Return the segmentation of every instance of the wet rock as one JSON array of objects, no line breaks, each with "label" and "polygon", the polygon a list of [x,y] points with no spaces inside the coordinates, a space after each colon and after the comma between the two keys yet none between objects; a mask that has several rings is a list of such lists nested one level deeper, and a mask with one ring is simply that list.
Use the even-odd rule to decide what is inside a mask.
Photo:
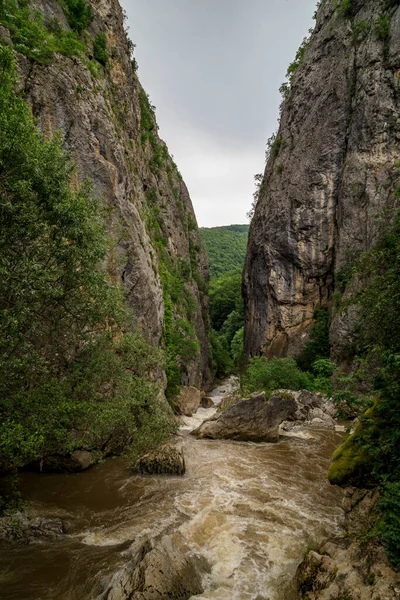
[{"label": "wet rock", "polygon": [[209,567],[204,558],[194,555],[184,554],[174,547],[171,538],[165,537],[157,544],[152,541],[146,541],[134,546],[131,551],[131,559],[122,570],[114,575],[106,591],[102,596],[102,600],[187,600],[191,597],[203,592],[201,577],[203,573],[209,571]]},{"label": "wet rock", "polygon": [[37,465],[42,472],[64,472],[68,473],[75,472],[79,472],[87,469],[93,462],[93,457],[90,452],[83,450],[77,450],[69,455],[54,455],[46,457]]},{"label": "wet rock", "polygon": [[215,406],[213,401],[212,398],[205,396],[201,398],[201,402],[200,406],[203,408],[211,408]]},{"label": "wet rock", "polygon": [[335,599],[356,600],[398,600],[400,596],[398,588],[398,576],[390,567],[382,549],[376,550],[373,554],[363,555],[358,543],[347,544],[328,542],[319,553],[314,551],[309,552],[297,570],[296,578],[298,598],[310,600],[331,600]]},{"label": "wet rock", "polygon": [[176,413],[182,415],[188,416],[192,416],[196,412],[200,406],[201,402],[201,392],[197,388],[188,386],[181,387],[179,395],[173,398],[171,403]]},{"label": "wet rock", "polygon": [[65,534],[65,527],[61,519],[57,518],[33,517],[19,512],[12,515],[0,518],[0,540],[12,541],[24,544],[30,544],[38,541],[55,539]]},{"label": "wet rock", "polygon": [[356,600],[400,600],[399,575],[392,570],[382,546],[375,537],[366,537],[364,542],[360,544],[361,535],[372,530],[376,521],[377,490],[367,490],[350,487],[345,490],[343,505],[346,514],[345,535],[327,540],[318,551],[310,551],[299,566],[296,575],[296,585],[299,599],[316,600],[331,600],[335,599]]},{"label": "wet rock", "polygon": [[222,412],[237,402],[241,399],[239,395],[237,393],[233,393],[224,397],[221,401],[218,407],[218,412]]},{"label": "wet rock", "polygon": [[279,427],[280,423],[294,414],[297,406],[293,397],[272,396],[268,402],[264,393],[258,393],[247,399],[240,400],[229,407],[223,412],[215,415],[201,424],[202,425],[191,433],[198,438],[229,439],[240,441],[265,442],[277,442],[279,438]]},{"label": "wet rock", "polygon": [[185,471],[185,462],[182,447],[176,444],[166,444],[159,450],[155,452],[146,454],[135,463],[134,470],[141,474],[152,475],[158,474],[175,475],[184,475]]},{"label": "wet rock", "polygon": [[271,397],[284,398],[289,394],[295,401],[297,406],[296,413],[289,419],[299,424],[303,424],[331,429],[335,429],[335,422],[332,416],[336,413],[332,402],[322,393],[305,390],[297,391],[279,390],[273,393]]}]

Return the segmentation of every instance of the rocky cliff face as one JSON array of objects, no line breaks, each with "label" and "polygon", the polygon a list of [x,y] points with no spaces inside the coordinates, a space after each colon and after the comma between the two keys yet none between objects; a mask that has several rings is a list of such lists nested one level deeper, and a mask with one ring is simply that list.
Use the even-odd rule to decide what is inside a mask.
[{"label": "rocky cliff face", "polygon": [[2,43],[13,44],[18,53],[21,91],[31,106],[40,128],[49,136],[60,131],[77,167],[76,176],[79,181],[90,179],[96,194],[105,206],[110,240],[107,268],[111,279],[116,282],[122,280],[134,317],[154,344],[167,346],[170,356],[177,355],[176,363],[170,358],[169,369],[175,381],[200,386],[210,381],[207,352],[208,308],[207,290],[208,264],[201,242],[191,201],[185,184],[164,142],[158,137],[154,111],[137,77],[129,43],[124,28],[123,14],[117,0],[91,0],[92,16],[87,19],[87,25],[81,33],[68,17],[68,7],[72,3],[53,0],[35,0],[27,4],[31,15],[38,11],[36,18],[39,29],[62,40],[65,31],[80,39],[83,50],[67,49],[45,58],[32,59],[33,50],[26,51],[19,29],[24,26],[15,20],[0,29]]},{"label": "rocky cliff face", "polygon": [[[298,67],[293,76],[282,107],[281,123],[268,160],[250,232],[244,279],[244,290],[246,309],[245,347],[248,354],[297,355],[305,338],[316,306],[332,308],[332,296],[336,290],[342,291],[342,275],[352,257],[370,248],[376,241],[383,225],[390,219],[398,202],[400,173],[400,8],[398,0],[379,2],[375,0],[324,0],[318,7],[316,25]],[[340,358],[351,335],[351,327],[345,319],[335,316],[330,329],[333,357]]]}]

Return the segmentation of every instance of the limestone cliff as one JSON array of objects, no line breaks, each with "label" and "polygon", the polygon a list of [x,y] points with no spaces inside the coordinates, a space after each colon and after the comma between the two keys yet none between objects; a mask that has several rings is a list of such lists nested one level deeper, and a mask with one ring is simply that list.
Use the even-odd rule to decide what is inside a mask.
[{"label": "limestone cliff", "polygon": [[[332,308],[332,296],[343,285],[341,275],[348,265],[350,258],[368,249],[376,242],[380,229],[391,216],[398,201],[400,172],[400,8],[398,0],[377,1],[373,0],[324,0],[317,9],[315,29],[293,69],[290,85],[285,91],[279,130],[272,145],[250,231],[244,278],[244,292],[246,309],[245,346],[247,354],[294,355],[299,351],[317,306]],[[347,342],[351,326],[337,315],[330,326],[333,357],[339,358]]]},{"label": "limestone cliff", "polygon": [[[60,131],[77,167],[76,174],[79,181],[89,179],[106,210],[110,244],[107,267],[113,281],[122,280],[134,317],[155,345],[166,345],[169,355],[169,370],[177,384],[207,385],[210,380],[207,333],[208,327],[208,262],[202,246],[192,205],[186,186],[165,144],[158,136],[154,110],[137,77],[135,60],[131,58],[132,44],[125,33],[123,13],[117,0],[93,0],[79,3],[53,0],[32,0],[28,5],[31,25],[26,25],[25,3],[11,0],[0,30],[0,41],[13,45],[17,52],[21,91],[31,106],[39,127],[49,136]],[[30,28],[34,27],[35,42],[30,41]],[[53,45],[53,51],[45,50]]]}]

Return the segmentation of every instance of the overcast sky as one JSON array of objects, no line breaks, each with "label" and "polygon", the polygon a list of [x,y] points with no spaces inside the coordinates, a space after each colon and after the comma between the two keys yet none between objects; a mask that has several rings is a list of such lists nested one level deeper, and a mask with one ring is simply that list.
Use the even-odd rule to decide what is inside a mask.
[{"label": "overcast sky", "polygon": [[154,103],[161,136],[166,142],[189,189],[200,227],[246,222],[246,212],[250,209],[254,187],[253,174],[263,171],[266,141],[276,129],[280,102],[279,87],[284,80],[288,64],[292,61],[298,47],[312,25],[316,0],[121,0],[128,14],[129,36],[136,45],[135,55],[139,65],[139,78]]}]

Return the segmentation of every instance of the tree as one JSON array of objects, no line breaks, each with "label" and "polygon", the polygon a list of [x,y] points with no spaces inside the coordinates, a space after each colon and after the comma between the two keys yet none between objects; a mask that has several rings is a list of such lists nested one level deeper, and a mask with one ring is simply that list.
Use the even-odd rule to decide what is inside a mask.
[{"label": "tree", "polygon": [[[66,452],[78,447],[103,448],[105,440],[115,439],[114,452],[132,442],[139,448],[157,438],[163,439],[170,429],[167,416],[157,401],[157,387],[151,383],[151,374],[163,360],[159,352],[151,348],[140,333],[135,330],[120,287],[110,285],[100,265],[105,263],[107,242],[98,204],[87,182],[73,191],[70,180],[74,169],[63,149],[60,135],[47,142],[36,128],[27,106],[15,92],[16,79],[12,51],[5,47],[0,47],[0,233],[0,471],[15,468],[54,452]],[[147,442],[140,437],[145,430]]]}]

